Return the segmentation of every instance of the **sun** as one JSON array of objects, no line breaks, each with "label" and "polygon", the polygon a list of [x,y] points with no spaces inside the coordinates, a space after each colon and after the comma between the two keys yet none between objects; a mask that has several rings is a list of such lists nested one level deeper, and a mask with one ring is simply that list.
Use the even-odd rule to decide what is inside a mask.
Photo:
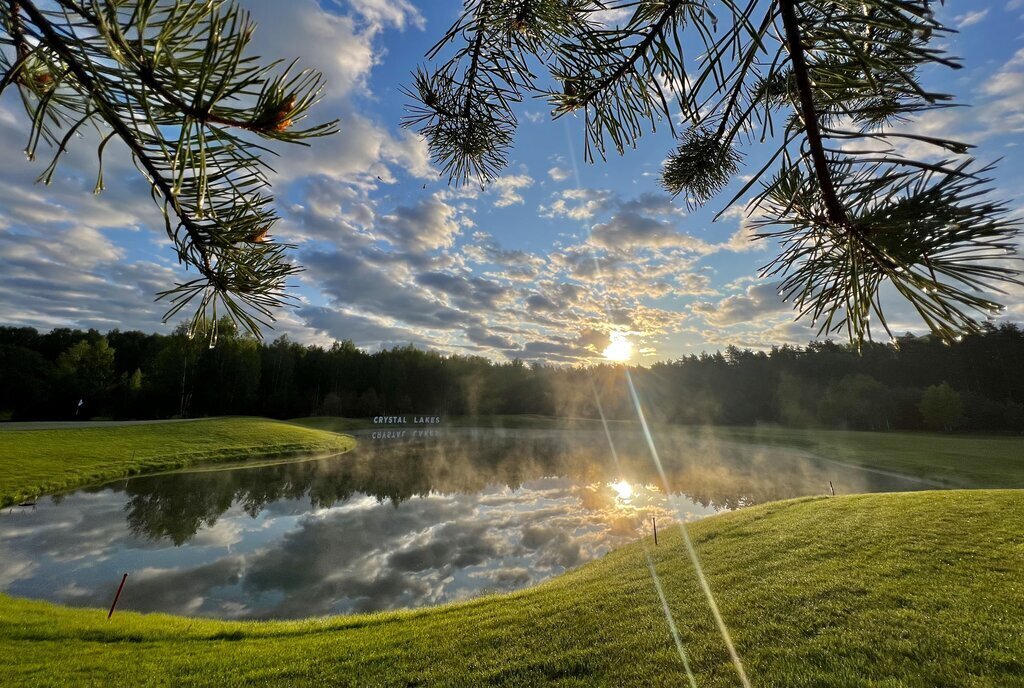
[{"label": "sun", "polygon": [[615,362],[625,362],[632,358],[634,351],[633,345],[624,332],[612,332],[610,342],[603,352],[605,359]]},{"label": "sun", "polygon": [[619,481],[608,485],[616,494],[618,498],[623,501],[628,500],[633,494],[633,487],[625,480],[619,480]]}]

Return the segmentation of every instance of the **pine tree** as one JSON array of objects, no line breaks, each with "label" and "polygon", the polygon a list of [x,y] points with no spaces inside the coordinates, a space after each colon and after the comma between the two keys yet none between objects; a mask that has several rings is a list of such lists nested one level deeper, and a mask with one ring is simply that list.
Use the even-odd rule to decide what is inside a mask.
[{"label": "pine tree", "polygon": [[[927,90],[920,75],[926,67],[960,68],[940,46],[952,31],[937,20],[927,0],[510,0],[466,0],[464,12],[427,55],[432,64],[417,71],[407,92],[413,102],[404,123],[425,134],[434,160],[453,183],[493,180],[506,165],[517,125],[516,106],[529,96],[545,98],[555,119],[571,113],[583,119],[587,161],[632,149],[644,132],[667,126],[679,141],[661,170],[664,189],[697,207],[718,194],[741,169],[744,147],[759,142],[775,149],[725,207],[754,194],[748,207],[761,238],[775,239],[780,251],[762,272],[781,281],[781,294],[825,333],[844,332],[857,344],[872,336],[872,317],[891,338],[881,302],[881,286],[888,284],[913,305],[932,332],[948,340],[979,329],[980,322],[1001,309],[988,295],[1022,279],[1014,253],[1020,223],[1009,215],[1005,203],[988,199],[990,166],[974,162],[965,143],[913,133],[906,123],[926,111],[954,106],[950,95]],[[915,159],[906,144],[929,146],[936,154]]]},{"label": "pine tree", "polygon": [[25,153],[33,160],[43,145],[53,149],[53,157],[39,178],[48,184],[74,137],[89,127],[97,132],[99,165],[96,192],[104,188],[103,158],[110,141],[118,139],[127,147],[137,168],[151,185],[153,199],[162,207],[167,233],[181,262],[198,276],[159,294],[170,302],[168,319],[189,304],[196,306],[190,331],[209,331],[218,320],[218,307],[253,333],[273,319],[272,310],[287,300],[286,280],[300,269],[288,259],[287,245],[275,242],[270,235],[277,218],[267,188],[266,141],[301,142],[336,132],[335,122],[302,126],[310,108],[319,100],[323,83],[319,72],[276,63],[262,65],[247,50],[256,26],[235,3],[223,0],[7,0],[0,3],[0,93],[12,85],[19,91],[32,127]]}]

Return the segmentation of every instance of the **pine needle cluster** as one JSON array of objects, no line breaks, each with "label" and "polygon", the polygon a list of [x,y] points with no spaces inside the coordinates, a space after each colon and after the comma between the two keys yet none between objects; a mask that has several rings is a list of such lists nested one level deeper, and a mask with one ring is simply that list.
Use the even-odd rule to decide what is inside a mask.
[{"label": "pine needle cluster", "polygon": [[288,64],[263,64],[247,51],[256,27],[246,12],[226,0],[5,0],[0,3],[0,91],[17,88],[32,126],[25,152],[31,160],[45,147],[53,156],[39,178],[48,184],[76,135],[91,128],[99,139],[96,192],[104,190],[103,160],[110,141],[121,141],[150,185],[154,201],[160,206],[177,257],[196,277],[158,295],[169,302],[168,319],[191,304],[195,309],[190,332],[206,331],[224,313],[253,333],[273,320],[273,310],[287,300],[287,279],[301,269],[288,258],[288,245],[276,242],[271,234],[277,219],[268,185],[268,141],[300,142],[337,132],[336,122],[306,125],[307,112],[320,99],[324,81],[318,72]]}]

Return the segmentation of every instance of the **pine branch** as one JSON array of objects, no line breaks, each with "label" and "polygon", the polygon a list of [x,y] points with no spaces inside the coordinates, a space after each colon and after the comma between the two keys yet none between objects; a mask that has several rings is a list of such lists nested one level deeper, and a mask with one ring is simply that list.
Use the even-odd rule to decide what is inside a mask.
[{"label": "pine branch", "polygon": [[[662,38],[670,23],[675,17],[678,10],[685,0],[671,0],[658,9],[658,19],[651,25],[643,38],[620,63],[613,73],[600,80],[586,93],[575,98],[576,108],[586,107],[592,103],[594,99],[633,70],[636,63],[647,54],[656,41]],[[641,13],[643,8],[636,10]]]},{"label": "pine branch", "polygon": [[837,226],[845,226],[849,224],[846,212],[839,200],[829,169],[829,165],[823,144],[818,114],[814,102],[814,92],[811,82],[795,7],[795,0],[777,0],[785,32],[786,45],[791,59],[796,90],[799,97],[800,112],[811,157],[829,221]]},{"label": "pine branch", "polygon": [[27,151],[31,159],[41,140],[55,147],[55,155],[39,179],[49,183],[74,134],[88,124],[101,133],[96,191],[103,189],[103,154],[113,138],[123,140],[139,170],[151,184],[153,198],[163,209],[167,233],[182,263],[200,276],[158,294],[171,302],[166,318],[175,317],[190,302],[196,305],[191,328],[202,332],[220,308],[254,334],[274,320],[273,310],[287,302],[287,279],[301,269],[286,258],[289,246],[272,241],[270,231],[277,220],[267,188],[266,148],[251,137],[301,143],[337,131],[335,122],[302,128],[297,125],[321,96],[322,77],[309,69],[291,75],[291,65],[278,75],[244,54],[254,28],[247,15],[225,0],[132,1],[98,0],[89,7],[72,0],[54,0],[57,9],[43,8],[33,0],[7,1],[0,9],[7,36],[0,34],[0,44],[23,45],[14,64],[6,65],[2,87],[17,83],[32,124]]},{"label": "pine branch", "polygon": [[158,167],[138,141],[136,132],[117,116],[115,109],[102,97],[102,93],[91,76],[78,62],[75,55],[70,51],[62,38],[47,19],[35,6],[32,0],[21,0],[22,8],[46,40],[48,46],[63,59],[68,69],[91,96],[98,112],[121,140],[128,146],[136,160],[141,164],[148,175],[151,183],[157,188],[164,199],[174,205],[182,224],[193,239],[201,255],[201,262],[197,267],[203,275],[212,280],[214,276],[197,224],[188,213],[182,211],[171,188]]}]

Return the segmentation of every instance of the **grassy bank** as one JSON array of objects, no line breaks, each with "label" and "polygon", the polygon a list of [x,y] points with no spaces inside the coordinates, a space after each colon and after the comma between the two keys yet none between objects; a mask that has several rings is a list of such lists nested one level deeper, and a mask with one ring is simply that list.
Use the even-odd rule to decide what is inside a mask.
[{"label": "grassy bank", "polygon": [[792,429],[772,427],[742,428],[712,428],[707,431],[723,439],[752,443],[794,447],[808,451],[820,457],[864,467],[897,472],[936,481],[954,487],[985,488],[1024,488],[1024,437],[946,435],[927,433],[868,432]]},{"label": "grassy bank", "polygon": [[[1014,491],[954,491],[804,499],[755,507],[695,523],[690,530],[725,619],[754,686],[1024,686],[1024,497]],[[679,686],[687,682],[638,542],[541,586],[518,593],[428,610],[284,623],[236,623],[119,613],[108,623],[103,610],[75,610],[44,603],[0,597],[0,655],[7,659],[2,682],[14,686],[266,685]],[[670,528],[651,552],[699,686],[736,686],[736,677],[699,588],[677,531]]]},{"label": "grassy bank", "polygon": [[305,453],[322,454],[346,451],[355,444],[351,438],[287,423],[257,418],[221,418],[215,419],[156,424],[131,424],[120,426],[0,431],[0,506],[40,494],[144,472],[185,467],[204,462]]}]

